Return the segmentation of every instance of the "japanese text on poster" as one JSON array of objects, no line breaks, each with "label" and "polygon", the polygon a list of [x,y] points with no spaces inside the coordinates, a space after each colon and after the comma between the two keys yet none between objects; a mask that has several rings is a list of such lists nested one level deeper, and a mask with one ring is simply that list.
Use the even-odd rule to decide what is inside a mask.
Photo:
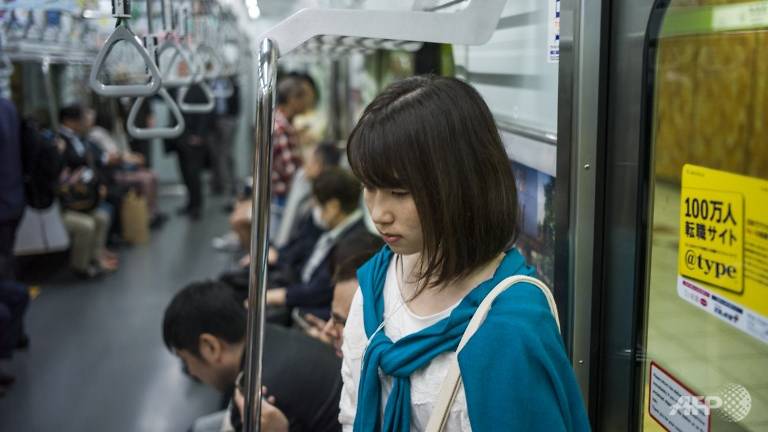
[{"label": "japanese text on poster", "polygon": [[678,257],[678,293],[680,297],[754,337],[768,343],[768,181],[686,164],[683,168],[680,210],[680,237]]},{"label": "japanese text on poster", "polygon": [[561,0],[549,0],[548,31],[547,47],[548,49],[548,63],[555,63],[559,62],[560,46],[560,20],[561,12],[560,8]]}]

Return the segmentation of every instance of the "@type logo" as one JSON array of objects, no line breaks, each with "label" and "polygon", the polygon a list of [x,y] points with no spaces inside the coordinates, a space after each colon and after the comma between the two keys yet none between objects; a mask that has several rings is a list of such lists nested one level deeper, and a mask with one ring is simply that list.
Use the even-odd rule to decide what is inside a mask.
[{"label": "@type logo", "polygon": [[716,260],[712,258],[708,258],[693,250],[690,249],[685,252],[685,264],[688,270],[692,271],[699,270],[705,275],[713,275],[717,279],[725,278],[736,279],[739,270],[734,266]]},{"label": "@type logo", "polygon": [[710,415],[713,411],[727,422],[739,422],[748,416],[752,406],[752,401],[751,396],[748,390],[739,384],[731,383],[725,386],[718,391],[716,395],[701,398],[694,396],[680,396],[677,401],[671,408],[669,415],[674,416],[680,415],[689,416]]}]

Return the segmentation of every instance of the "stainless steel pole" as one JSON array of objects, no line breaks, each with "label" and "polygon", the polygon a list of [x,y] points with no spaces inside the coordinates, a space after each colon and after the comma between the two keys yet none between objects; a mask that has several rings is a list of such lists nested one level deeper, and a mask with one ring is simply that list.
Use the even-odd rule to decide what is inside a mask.
[{"label": "stainless steel pole", "polygon": [[59,126],[57,99],[50,71],[50,58],[46,56],[41,59],[41,70],[44,83],[45,92],[48,99],[48,105],[47,103],[50,119],[50,123],[54,131],[58,132]]},{"label": "stainless steel pole", "polygon": [[252,208],[251,255],[249,283],[246,360],[246,388],[244,416],[244,432],[259,432],[261,411],[260,396],[262,377],[262,361],[265,315],[265,297],[267,285],[267,272],[268,234],[271,198],[271,183],[273,111],[275,107],[275,92],[278,52],[277,44],[269,39],[264,39],[261,44],[258,58],[257,83],[258,88],[255,121],[255,135],[256,149],[253,166]]}]

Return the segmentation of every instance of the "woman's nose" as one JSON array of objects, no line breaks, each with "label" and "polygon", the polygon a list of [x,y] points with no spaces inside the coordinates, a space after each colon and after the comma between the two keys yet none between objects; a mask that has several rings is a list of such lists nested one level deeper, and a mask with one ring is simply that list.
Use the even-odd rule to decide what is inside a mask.
[{"label": "woman's nose", "polygon": [[388,225],[392,223],[394,219],[392,212],[382,203],[375,203],[369,208],[371,215],[372,220],[375,224],[380,225]]}]

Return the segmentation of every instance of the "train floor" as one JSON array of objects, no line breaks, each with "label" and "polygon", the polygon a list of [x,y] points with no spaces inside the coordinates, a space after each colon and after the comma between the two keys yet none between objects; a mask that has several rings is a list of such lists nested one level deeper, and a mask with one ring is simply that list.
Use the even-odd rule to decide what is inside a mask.
[{"label": "train floor", "polygon": [[228,217],[221,209],[226,202],[222,199],[209,199],[202,220],[195,222],[175,215],[175,209],[184,202],[180,196],[161,197],[161,208],[171,216],[165,226],[152,233],[150,244],[119,249],[121,267],[116,273],[89,281],[76,279],[64,268],[41,281],[38,294],[30,304],[26,318],[26,327],[32,343],[27,351],[17,353],[11,361],[0,364],[3,370],[16,376],[16,383],[0,401],[0,431],[13,432],[71,432],[98,431],[123,432],[186,431],[195,418],[219,409],[222,397],[213,390],[193,381],[183,374],[180,361],[167,350],[162,341],[161,327],[163,311],[175,292],[189,282],[215,276],[232,262],[232,256],[213,250],[210,239],[226,231]]}]

